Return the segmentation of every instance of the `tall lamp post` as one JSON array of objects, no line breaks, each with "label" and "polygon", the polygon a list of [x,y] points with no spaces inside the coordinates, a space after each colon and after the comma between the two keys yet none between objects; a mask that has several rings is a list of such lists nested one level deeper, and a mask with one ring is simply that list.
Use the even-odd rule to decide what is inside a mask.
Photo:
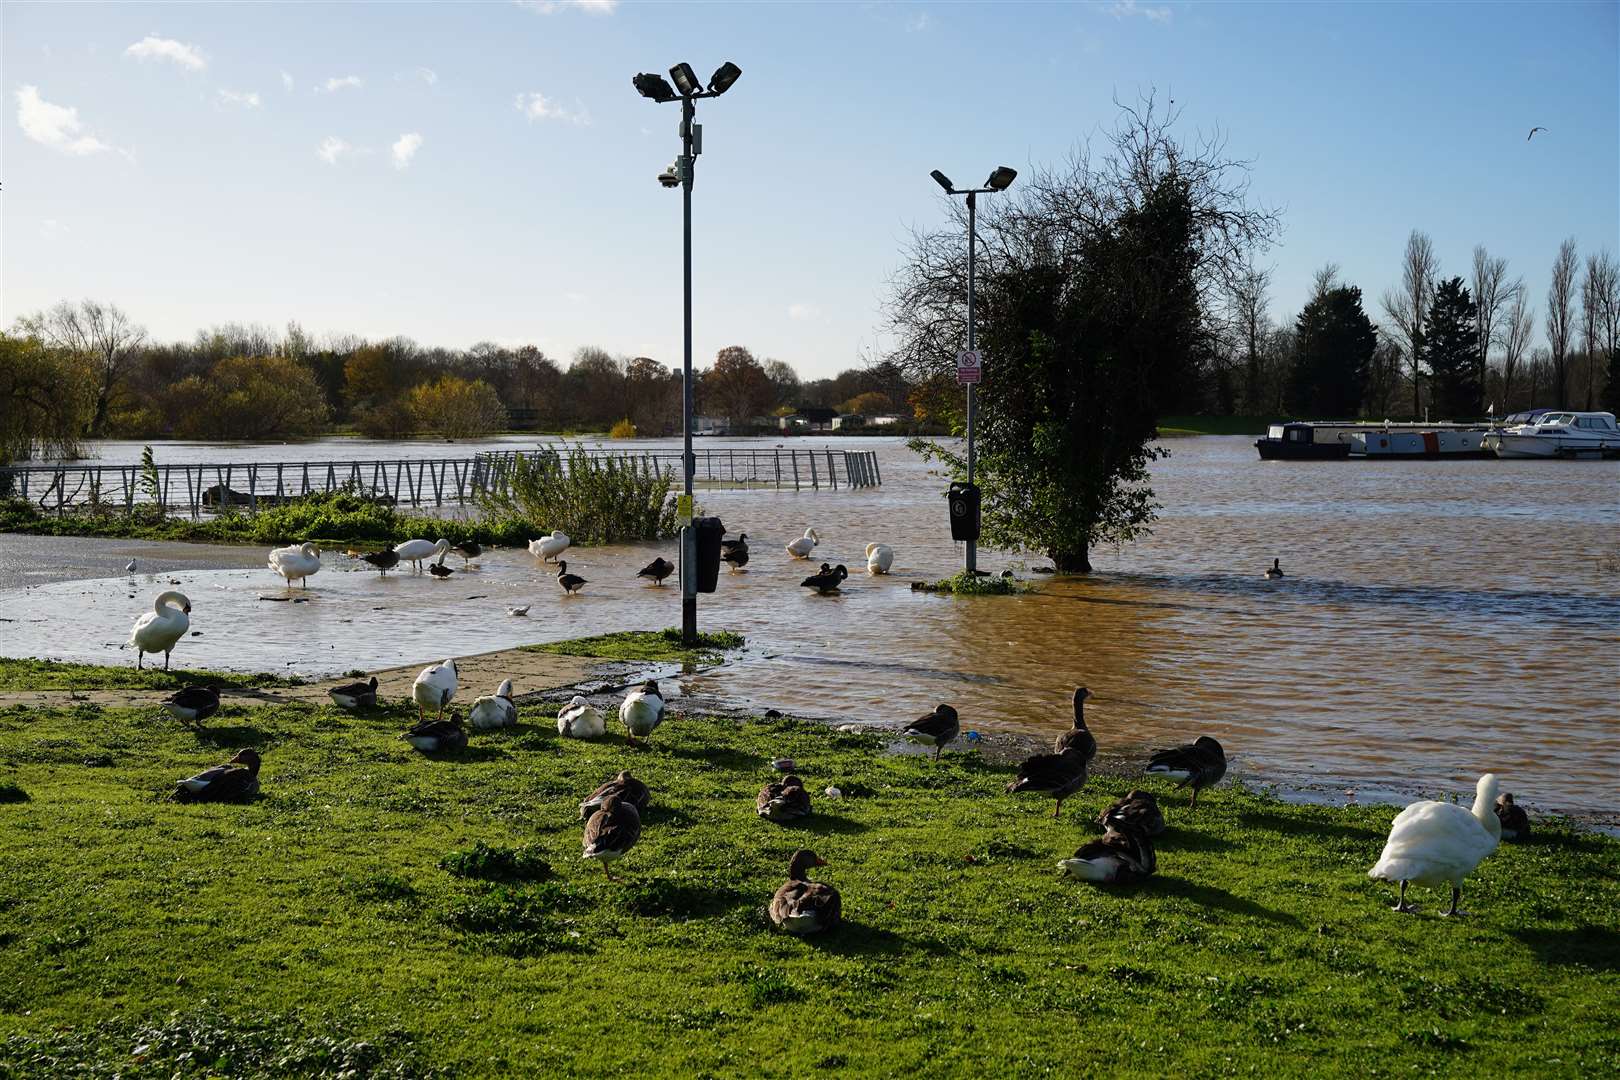
[{"label": "tall lamp post", "polygon": [[685,521],[681,533],[682,642],[687,648],[697,645],[697,616],[695,539],[691,525],[695,463],[692,445],[693,388],[692,363],[692,240],[691,215],[695,160],[702,150],[701,125],[695,124],[695,100],[723,95],[740,76],[742,70],[729,60],[714,72],[705,90],[688,63],[680,63],[668,70],[675,87],[658,74],[643,73],[633,76],[633,84],[640,95],[656,102],[680,101],[682,114],[679,130],[683,150],[675,162],[658,176],[659,183],[666,188],[683,187],[683,214],[684,340],[682,417],[684,490],[680,516]]},{"label": "tall lamp post", "polygon": [[[976,195],[1005,191],[1016,178],[1016,170],[1002,165],[992,172],[983,187],[972,189],[956,189],[948,177],[939,170],[933,170],[930,175],[950,196],[965,195],[968,214],[968,286],[967,309],[967,349],[970,354],[976,352],[975,305],[976,232]],[[967,382],[967,484],[974,484],[976,459],[975,450],[976,382]],[[977,572],[976,557],[977,542],[968,539],[965,543],[964,569],[971,574]]]}]

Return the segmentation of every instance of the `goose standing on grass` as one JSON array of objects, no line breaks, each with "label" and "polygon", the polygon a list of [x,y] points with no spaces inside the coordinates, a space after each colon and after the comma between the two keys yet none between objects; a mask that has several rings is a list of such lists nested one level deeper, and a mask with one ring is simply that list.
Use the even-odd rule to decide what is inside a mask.
[{"label": "goose standing on grass", "polygon": [[319,548],[311,541],[302,544],[273,549],[268,556],[268,567],[284,578],[290,586],[294,581],[301,580],[307,589],[307,578],[320,570],[321,565]]},{"label": "goose standing on grass", "polygon": [[377,703],[377,692],[378,680],[374,675],[367,681],[349,683],[330,688],[328,694],[337,706],[350,710],[374,707]]},{"label": "goose standing on grass", "polygon": [[161,652],[165,655],[164,671],[168,670],[173,647],[189,630],[189,615],[192,609],[188,598],[180,592],[170,590],[161,593],[154,599],[154,610],[139,617],[133,625],[127,647],[137,648],[137,668],[141,669],[144,654]]},{"label": "goose standing on grass", "polygon": [[812,588],[820,595],[829,595],[839,591],[841,583],[847,579],[848,575],[847,569],[842,563],[833,568],[808,577],[801,582],[801,587]]},{"label": "goose standing on grass", "polygon": [[1074,856],[1059,862],[1058,867],[1066,873],[1077,878],[1102,884],[1130,884],[1138,882],[1153,874],[1156,869],[1156,858],[1152,844],[1145,833],[1132,825],[1126,824],[1116,828],[1110,828],[1102,838],[1088,842],[1075,852]]},{"label": "goose standing on grass", "polygon": [[449,550],[450,546],[448,541],[442,538],[435,542],[431,542],[424,539],[411,539],[396,546],[393,550],[400,560],[410,561],[413,565],[413,569],[420,573],[422,561],[437,556],[441,556]]},{"label": "goose standing on grass", "polygon": [[586,579],[574,574],[568,573],[566,560],[559,560],[558,569],[556,575],[557,582],[566,595],[572,595],[579,591],[583,586],[588,583]]},{"label": "goose standing on grass", "polygon": [[1499,823],[1501,839],[1511,841],[1522,841],[1530,836],[1531,828],[1527,813],[1522,806],[1516,805],[1512,793],[1502,793],[1495,801],[1494,811]]},{"label": "goose standing on grass", "polygon": [[656,680],[647,680],[643,685],[627,694],[620,707],[620,718],[627,730],[630,740],[649,737],[664,719],[665,706]]},{"label": "goose standing on grass", "polygon": [[608,880],[614,879],[610,869],[611,862],[623,857],[638,840],[641,832],[640,814],[632,804],[615,794],[607,796],[586,823],[582,844],[582,859],[599,861]]},{"label": "goose standing on grass", "polygon": [[500,684],[494,696],[481,696],[475,700],[468,714],[468,722],[473,728],[482,730],[514,726],[517,721],[517,709],[512,700],[512,681],[508,678]]},{"label": "goose standing on grass", "polygon": [[791,855],[788,871],[788,881],[777,890],[768,907],[772,923],[781,930],[798,935],[834,930],[841,922],[841,898],[837,889],[825,883],[809,881],[809,870],[828,864],[811,850],[801,848]]},{"label": "goose standing on grass", "polygon": [[959,715],[951,705],[941,703],[932,712],[912,722],[902,729],[901,735],[911,741],[932,745],[934,749],[934,760],[938,760],[943,747],[956,739],[960,731]]},{"label": "goose standing on grass", "polygon": [[1478,779],[1472,810],[1449,802],[1421,801],[1409,805],[1393,820],[1387,842],[1377,863],[1368,873],[1369,877],[1399,883],[1399,898],[1394,910],[1405,913],[1416,909],[1405,900],[1409,882],[1432,887],[1451,884],[1451,906],[1443,915],[1457,916],[1462,880],[1497,847],[1502,829],[1495,812],[1498,779],[1489,772]]},{"label": "goose standing on grass", "polygon": [[528,549],[534,557],[539,558],[542,562],[554,559],[570,546],[571,542],[570,538],[560,530],[555,530],[548,536],[529,541]]},{"label": "goose standing on grass", "polygon": [[640,570],[638,571],[637,576],[651,579],[655,585],[661,585],[665,579],[675,571],[675,565],[660,555]]},{"label": "goose standing on grass", "polygon": [[758,816],[779,823],[797,820],[809,816],[811,812],[811,801],[801,778],[796,775],[788,775],[780,781],[765,784],[756,799],[756,811]]},{"label": "goose standing on grass", "polygon": [[458,688],[458,672],[453,659],[446,659],[442,663],[425,668],[418,675],[413,686],[413,700],[419,705],[419,720],[425,719],[425,709],[434,708],[438,718],[442,718],[444,710],[452,700]]},{"label": "goose standing on grass", "polygon": [[892,564],[894,555],[893,548],[886,544],[878,543],[871,543],[866,546],[867,569],[869,574],[878,575],[887,574]]},{"label": "goose standing on grass", "polygon": [[566,738],[587,739],[595,739],[605,734],[606,729],[605,720],[600,710],[589,704],[584,697],[577,695],[557,713],[557,728],[559,735]]},{"label": "goose standing on grass", "polygon": [[450,752],[464,749],[468,743],[467,735],[461,724],[459,713],[452,712],[451,717],[430,720],[424,719],[400,736],[402,740],[409,742],[415,749],[424,753]]},{"label": "goose standing on grass", "polygon": [[1137,789],[1129,792],[1100,813],[1096,821],[1107,831],[1123,831],[1128,828],[1135,829],[1149,837],[1160,836],[1165,830],[1165,820],[1155,797],[1152,793]]},{"label": "goose standing on grass", "polygon": [[483,552],[481,545],[475,541],[468,540],[454,545],[452,549],[464,559],[464,568],[470,564],[470,560],[480,556]]},{"label": "goose standing on grass", "polygon": [[218,691],[207,687],[193,686],[183,688],[162,701],[163,707],[181,721],[195,727],[200,727],[201,722],[215,715],[221,706]]},{"label": "goose standing on grass", "polygon": [[378,552],[363,554],[359,556],[363,561],[378,569],[382,576],[386,576],[387,571],[396,568],[400,561],[400,555],[394,549],[387,549]]},{"label": "goose standing on grass", "polygon": [[803,536],[790,542],[786,546],[787,553],[794,558],[807,559],[820,540],[815,528],[807,528]]},{"label": "goose standing on grass", "polygon": [[1280,568],[1280,559],[1274,558],[1273,566],[1265,571],[1265,578],[1272,580],[1280,579],[1285,576],[1283,571]]},{"label": "goose standing on grass", "polygon": [[587,820],[600,808],[608,797],[615,795],[636,808],[638,812],[645,813],[650,803],[650,791],[645,783],[633,777],[630,771],[624,769],[595,789],[580,805],[580,819]]},{"label": "goose standing on grass", "polygon": [[1084,703],[1091,695],[1089,690],[1082,686],[1075,689],[1072,698],[1073,721],[1070,729],[1058,735],[1054,745],[1054,752],[1061,753],[1071,745],[1080,751],[1088,766],[1095,758],[1097,751],[1097,743],[1095,737],[1089,732],[1083,713]]},{"label": "goose standing on grass", "polygon": [[1195,808],[1199,790],[1215,784],[1225,775],[1227,764],[1223,747],[1215,738],[1200,735],[1193,743],[1154,752],[1145,770],[1148,775],[1155,775],[1177,780],[1177,790],[1191,785],[1192,795],[1189,809]]},{"label": "goose standing on grass", "polygon": [[1062,802],[1081,788],[1088,779],[1087,762],[1078,747],[1071,746],[1060,753],[1033,755],[1020,764],[1015,779],[1006,786],[1008,793],[1029,792],[1043,793],[1055,799],[1054,819],[1060,816]]},{"label": "goose standing on grass", "polygon": [[169,795],[168,800],[181,803],[229,801],[248,798],[256,794],[259,789],[258,776],[261,764],[260,755],[250,747],[237,752],[227,763],[213,767],[177,783],[175,790]]}]

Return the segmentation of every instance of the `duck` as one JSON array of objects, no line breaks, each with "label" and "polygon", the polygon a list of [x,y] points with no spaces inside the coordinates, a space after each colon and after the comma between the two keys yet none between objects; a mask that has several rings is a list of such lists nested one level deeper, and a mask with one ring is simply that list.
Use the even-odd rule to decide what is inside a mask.
[{"label": "duck", "polygon": [[588,739],[598,738],[605,734],[606,728],[605,721],[600,710],[589,704],[584,697],[577,695],[557,713],[557,729],[559,734],[565,738]]},{"label": "duck", "polygon": [[801,582],[801,587],[812,588],[820,595],[829,595],[839,591],[839,586],[848,576],[847,569],[842,563],[831,569],[808,577]]},{"label": "duck", "polygon": [[1078,748],[1071,747],[1060,753],[1033,755],[1019,765],[1015,779],[1007,784],[1006,790],[1010,793],[1030,791],[1043,793],[1055,798],[1054,819],[1060,816],[1062,802],[1081,788],[1088,779],[1087,762]]},{"label": "duck", "polygon": [[200,686],[184,687],[160,702],[167,711],[183,722],[195,726],[217,713],[220,707],[220,698],[216,689]]},{"label": "duck", "polygon": [[1091,696],[1089,690],[1082,686],[1075,689],[1072,697],[1073,723],[1070,730],[1060,733],[1055,739],[1054,752],[1060,753],[1071,745],[1080,750],[1088,766],[1095,758],[1097,751],[1097,741],[1087,727],[1083,714],[1084,702]]},{"label": "duck", "polygon": [[1502,828],[1494,809],[1499,780],[1493,773],[1480,776],[1471,810],[1454,803],[1424,800],[1409,805],[1396,816],[1380,858],[1368,872],[1368,877],[1399,883],[1399,896],[1394,911],[1408,913],[1416,908],[1405,900],[1409,882],[1434,887],[1451,884],[1451,906],[1443,915],[1458,916],[1462,881],[1498,846]]},{"label": "duck", "polygon": [[607,798],[615,795],[644,813],[650,802],[650,791],[645,783],[633,777],[629,770],[622,770],[596,788],[580,805],[580,818],[586,820],[599,809]]},{"label": "duck", "polygon": [[494,696],[481,696],[475,700],[468,713],[468,722],[473,728],[481,730],[513,726],[517,723],[517,708],[511,699],[513,688],[511,679],[502,680]]},{"label": "duck", "polygon": [[721,553],[723,560],[727,553],[740,549],[747,550],[747,536],[746,532],[741,532],[736,540],[721,540]]},{"label": "duck", "polygon": [[447,567],[443,564],[441,555],[441,560],[431,564],[427,567],[429,573],[438,578],[443,579],[448,578],[455,572],[454,568]]},{"label": "duck", "polygon": [[189,615],[192,610],[188,597],[177,591],[169,590],[161,593],[154,599],[153,610],[140,616],[133,625],[127,646],[137,649],[137,668],[141,670],[144,654],[162,652],[165,658],[164,671],[169,670],[170,655],[174,646],[189,630]]},{"label": "duck", "polygon": [[413,685],[413,700],[419,705],[419,720],[425,719],[425,708],[435,708],[438,717],[442,718],[444,710],[453,698],[458,688],[458,672],[453,659],[446,659],[442,663],[424,668],[417,677]]},{"label": "duck", "polygon": [[807,528],[803,536],[790,542],[786,546],[787,553],[792,557],[802,559],[808,558],[810,554],[819,542],[819,536],[814,528]]},{"label": "duck", "polygon": [[433,543],[424,539],[412,539],[395,546],[393,550],[400,560],[410,561],[416,571],[420,572],[422,561],[437,556],[441,556],[450,549],[449,541],[441,538]]},{"label": "duck", "polygon": [[1273,580],[1279,579],[1285,576],[1280,567],[1280,559],[1274,558],[1273,566],[1265,571],[1265,578]]},{"label": "duck", "polygon": [[586,579],[567,572],[567,561],[559,560],[556,576],[557,582],[567,596],[575,593],[588,583]]},{"label": "duck", "polygon": [[729,565],[730,572],[734,573],[741,569],[745,568],[749,560],[749,549],[745,543],[738,542],[730,548],[722,547],[721,559]]},{"label": "duck", "polygon": [[268,567],[283,577],[289,585],[301,579],[306,589],[308,577],[319,571],[321,565],[319,548],[312,541],[301,544],[273,549],[268,556]]},{"label": "duck", "polygon": [[758,816],[779,823],[797,820],[809,816],[811,812],[810,798],[801,778],[796,775],[788,775],[780,781],[766,784],[756,797],[756,811]]},{"label": "duck", "polygon": [[338,707],[351,710],[374,707],[377,703],[377,692],[378,680],[374,675],[366,681],[349,683],[330,688],[327,694]]},{"label": "duck", "polygon": [[245,747],[225,763],[211,768],[178,782],[167,800],[181,803],[229,801],[250,798],[259,791],[258,776],[261,764],[259,752]]},{"label": "duck", "polygon": [[874,575],[887,574],[893,562],[894,552],[891,546],[881,543],[870,543],[865,547],[868,573]]},{"label": "duck", "polygon": [[1225,775],[1227,764],[1223,747],[1215,738],[1200,735],[1193,743],[1155,751],[1145,769],[1147,774],[1178,780],[1177,790],[1190,785],[1193,792],[1189,809],[1195,808],[1199,790],[1215,784]]},{"label": "duck", "polygon": [[528,549],[532,555],[544,562],[552,559],[559,555],[570,546],[571,542],[570,538],[560,530],[555,530],[548,536],[529,541]]},{"label": "duck", "polygon": [[471,559],[478,557],[484,552],[481,546],[477,541],[468,540],[454,545],[452,549],[464,559],[464,567],[469,564]]},{"label": "duck", "polygon": [[1153,793],[1134,788],[1100,813],[1096,821],[1106,830],[1120,830],[1127,827],[1136,829],[1149,837],[1160,836],[1165,830],[1165,820]]},{"label": "duck", "polygon": [[640,570],[638,571],[637,576],[651,579],[655,585],[661,585],[663,581],[675,571],[675,565],[660,555]]},{"label": "duck", "polygon": [[1145,832],[1129,824],[1111,828],[1099,839],[1088,842],[1079,848],[1071,858],[1059,861],[1058,868],[1073,877],[1102,884],[1131,884],[1143,880],[1156,871],[1156,858],[1152,844]]},{"label": "duck", "polygon": [[1495,799],[1494,812],[1499,822],[1501,839],[1511,841],[1522,841],[1530,836],[1531,828],[1527,813],[1522,806],[1516,805],[1512,793],[1503,793]]},{"label": "duck", "polygon": [[956,739],[960,731],[959,715],[954,707],[943,703],[936,706],[932,712],[912,722],[902,729],[901,734],[910,741],[934,745],[934,759],[938,760],[943,747]]},{"label": "duck", "polygon": [[468,743],[467,735],[461,723],[459,713],[453,712],[448,719],[440,718],[430,720],[424,719],[410,729],[400,735],[401,739],[408,742],[416,749],[424,753],[450,752],[464,749]]},{"label": "duck", "polygon": [[836,928],[841,922],[841,897],[837,889],[825,883],[809,881],[808,874],[811,869],[828,865],[826,861],[809,849],[799,849],[789,858],[788,881],[777,889],[768,907],[771,921],[779,930],[798,935],[825,932]]},{"label": "duck", "polygon": [[512,617],[526,617],[532,605],[522,605],[520,606],[508,606],[507,610],[507,614]]},{"label": "duck", "polygon": [[382,576],[386,576],[387,571],[396,568],[401,558],[398,552],[393,549],[385,549],[378,552],[361,554],[359,558],[378,569]]},{"label": "duck", "polygon": [[628,693],[621,704],[619,714],[631,741],[637,738],[647,738],[664,720],[665,706],[657,681],[649,679],[640,687]]},{"label": "duck", "polygon": [[614,880],[609,864],[625,855],[639,839],[641,828],[640,815],[635,806],[616,794],[609,794],[586,822],[582,843],[582,859],[599,861],[608,880]]}]

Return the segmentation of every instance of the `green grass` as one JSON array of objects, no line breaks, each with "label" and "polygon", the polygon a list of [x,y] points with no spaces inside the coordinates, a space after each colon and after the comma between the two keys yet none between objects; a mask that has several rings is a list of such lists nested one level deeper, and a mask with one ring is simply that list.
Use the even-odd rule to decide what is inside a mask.
[{"label": "green grass", "polygon": [[32,659],[0,658],[0,691],[50,690],[178,689],[184,686],[203,685],[215,687],[281,687],[301,685],[305,681],[297,677],[173,669],[167,672],[149,667],[137,670],[133,665],[116,667]]},{"label": "green grass", "polygon": [[[1228,784],[1206,793],[1196,814],[1160,785],[1171,829],[1159,844],[1159,874],[1137,889],[1102,889],[1059,877],[1053,865],[1092,834],[1084,822],[1133,783],[1097,778],[1053,821],[1049,801],[1004,794],[1010,770],[958,752],[939,762],[884,753],[882,740],[799,722],[673,717],[644,749],[558,739],[547,709],[524,709],[517,728],[477,734],[467,752],[430,759],[396,739],[415,711],[399,704],[359,715],[303,704],[224,709],[201,737],[139,709],[0,709],[0,778],[31,796],[0,809],[0,1077],[402,1074],[759,1076],[1312,1075],[1447,1073],[1588,1077],[1620,1069],[1613,1013],[1620,987],[1620,842],[1539,821],[1534,842],[1497,851],[1468,881],[1464,920],[1437,918],[1441,896],[1418,889],[1419,916],[1390,913],[1391,887],[1367,879],[1395,809],[1294,806]],[[631,767],[654,791],[641,842],[617,867],[619,885],[579,859],[578,800],[609,773]],[[811,846],[831,864],[817,874],[842,889],[847,926],[822,940],[789,938],[770,929],[764,909],[795,847]],[[180,805],[161,801],[175,780],[248,744],[264,752],[263,796],[249,805]],[[788,829],[756,819],[752,800],[780,755],[795,757],[813,792],[836,783],[845,799],[817,799],[815,817]]]},{"label": "green grass", "polygon": [[1033,587],[1014,578],[995,575],[986,576],[968,573],[964,570],[953,576],[930,583],[918,583],[912,587],[919,591],[959,595],[1014,595],[1031,591]]},{"label": "green grass", "polygon": [[1279,419],[1263,416],[1211,416],[1182,415],[1160,417],[1158,424],[1159,437],[1177,437],[1201,435],[1263,435],[1271,423],[1281,423]]},{"label": "green grass", "polygon": [[719,663],[724,651],[739,649],[745,644],[743,636],[730,632],[699,632],[695,649],[686,649],[681,644],[681,631],[677,628],[668,628],[661,631],[630,631],[605,634],[559,642],[524,646],[529,651],[627,661],[666,662]]}]

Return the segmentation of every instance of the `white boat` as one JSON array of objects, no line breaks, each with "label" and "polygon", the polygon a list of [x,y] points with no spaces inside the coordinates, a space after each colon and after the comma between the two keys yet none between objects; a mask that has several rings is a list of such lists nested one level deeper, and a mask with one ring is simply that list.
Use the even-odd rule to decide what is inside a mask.
[{"label": "white boat", "polygon": [[1620,429],[1612,412],[1547,411],[1517,424],[1511,422],[1519,417],[1510,417],[1505,425],[1486,433],[1485,447],[1500,458],[1620,458]]}]

